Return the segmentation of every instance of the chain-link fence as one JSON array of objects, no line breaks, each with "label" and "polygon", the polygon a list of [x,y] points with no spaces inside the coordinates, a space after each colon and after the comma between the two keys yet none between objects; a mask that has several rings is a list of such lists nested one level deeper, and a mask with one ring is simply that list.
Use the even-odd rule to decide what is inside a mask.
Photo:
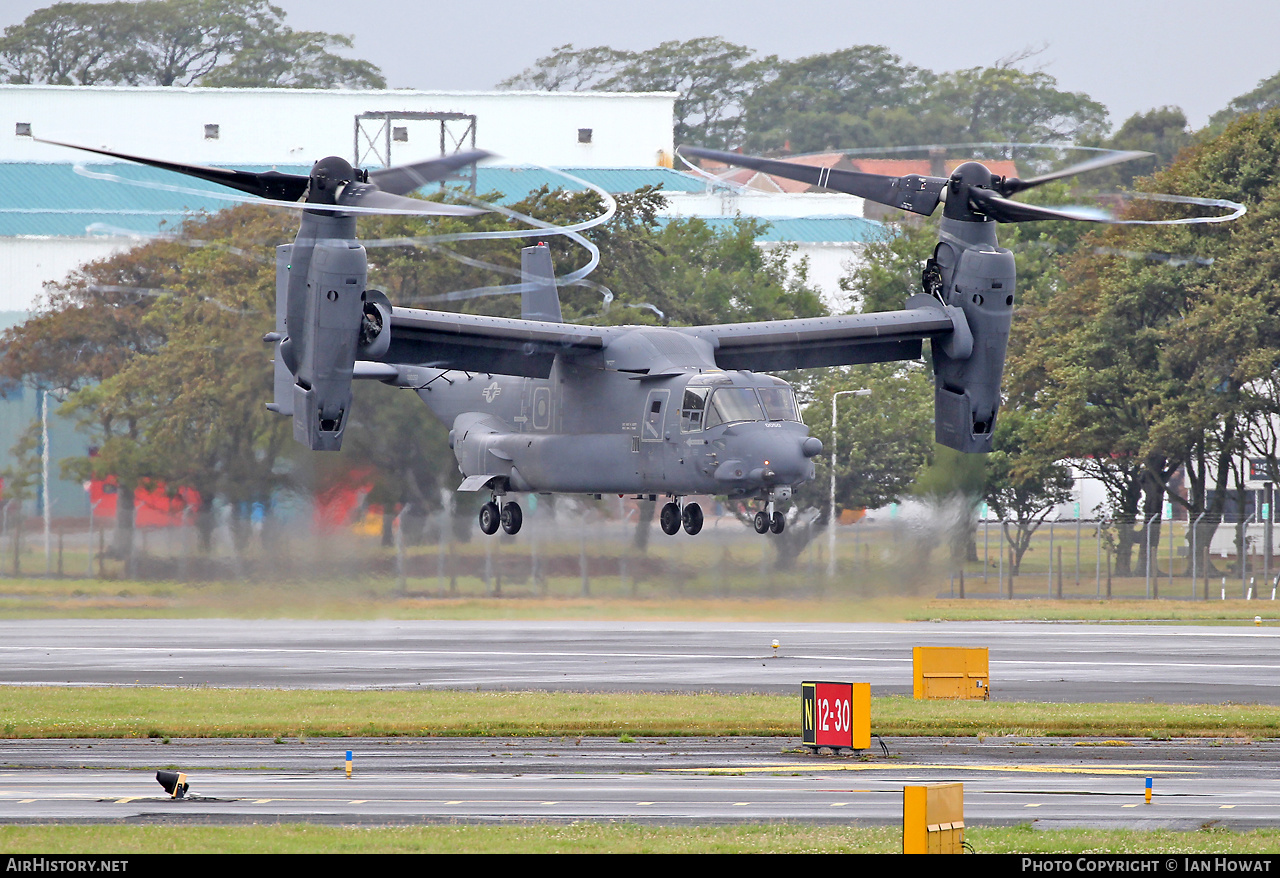
[{"label": "chain-link fence", "polygon": [[1274,527],[1255,518],[1220,517],[1052,520],[1037,524],[879,510],[854,523],[837,524],[833,536],[818,510],[792,511],[783,534],[756,534],[750,521],[754,509],[736,509],[702,498],[705,522],[698,536],[662,532],[656,504],[608,496],[599,500],[524,498],[524,524],[517,536],[481,534],[472,509],[402,510],[394,517],[368,514],[339,525],[319,526],[307,517],[236,516],[226,509],[202,530],[186,519],[168,527],[134,527],[131,538],[111,519],[45,519],[19,513],[12,503],[0,511],[0,579],[28,578],[201,583],[221,581],[371,583],[390,593],[428,598],[525,596],[588,597],[697,597],[868,596],[882,594],[950,595],[959,598],[1274,599],[1280,569]]}]

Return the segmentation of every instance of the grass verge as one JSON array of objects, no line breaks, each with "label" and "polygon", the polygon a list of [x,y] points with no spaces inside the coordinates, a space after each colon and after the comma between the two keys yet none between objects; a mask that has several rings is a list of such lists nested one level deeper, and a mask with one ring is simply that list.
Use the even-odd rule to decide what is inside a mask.
[{"label": "grass verge", "polygon": [[[451,595],[438,590],[435,580],[410,580],[402,591],[392,579],[366,577],[354,580],[190,583],[3,576],[0,580],[0,615],[7,620],[69,618],[106,619],[133,618],[287,618],[359,620],[374,619],[568,621],[826,622],[835,623],[928,621],[1042,621],[1141,622],[1252,625],[1258,615],[1266,626],[1280,621],[1280,607],[1267,600],[1151,600],[1129,597],[1099,600],[1089,591],[1060,600],[1042,597],[1009,599],[958,599],[908,594],[851,593],[847,585],[820,589],[795,583],[777,588],[776,595],[705,593],[672,594],[669,589],[636,589],[615,579],[593,582],[591,597],[583,597],[581,580],[555,582],[554,589],[538,595],[510,585],[502,597],[486,596],[484,584],[477,582],[472,594]],[[946,592],[945,580],[927,593]],[[1036,593],[1043,596],[1043,584],[1037,584]]]},{"label": "grass verge", "polygon": [[[884,854],[901,852],[901,828],[886,826],[864,827],[781,823],[720,826],[665,826],[581,822],[568,824],[526,824],[509,826],[445,825],[390,827],[343,827],[295,824],[238,826],[168,826],[68,825],[0,826],[0,847],[9,855],[33,853],[116,855],[143,854],[258,853],[288,854],[459,853],[844,853]],[[1069,854],[1104,853],[1273,854],[1280,846],[1280,830],[1266,829],[1240,833],[1213,827],[1194,832],[1111,830],[1072,830],[1038,831],[1029,824],[1012,827],[967,827],[966,839],[978,853]]]},{"label": "grass verge", "polygon": [[[0,687],[0,738],[98,738],[402,736],[721,736],[800,736],[799,696],[633,693],[494,692],[420,690],[359,691],[120,687],[104,688]],[[1271,737],[1280,735],[1280,707],[1258,705],[1070,704],[995,702],[918,701],[902,695],[873,698],[873,730],[881,735],[976,736]]]}]

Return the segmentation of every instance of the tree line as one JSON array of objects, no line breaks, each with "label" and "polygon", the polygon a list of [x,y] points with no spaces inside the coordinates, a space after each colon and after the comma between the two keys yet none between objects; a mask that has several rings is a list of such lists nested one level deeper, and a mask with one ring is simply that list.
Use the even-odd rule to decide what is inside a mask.
[{"label": "tree line", "polygon": [[124,0],[106,3],[66,2],[36,10],[21,23],[7,27],[0,39],[0,81],[12,84],[329,88],[385,88],[385,80],[376,65],[341,54],[353,46],[349,36],[294,30],[284,23],[285,11],[262,0]]}]

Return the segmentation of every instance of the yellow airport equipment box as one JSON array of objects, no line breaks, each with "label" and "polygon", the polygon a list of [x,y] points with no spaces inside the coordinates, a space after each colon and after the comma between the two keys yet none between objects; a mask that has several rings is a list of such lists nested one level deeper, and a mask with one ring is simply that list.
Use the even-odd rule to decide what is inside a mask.
[{"label": "yellow airport equipment box", "polygon": [[943,853],[963,853],[964,835],[963,808],[963,783],[904,786],[903,804],[903,854]]},{"label": "yellow airport equipment box", "polygon": [[802,744],[816,750],[820,747],[845,748],[864,750],[870,747],[870,683],[824,682],[802,682]]},{"label": "yellow airport equipment box", "polygon": [[913,652],[914,682],[913,693],[915,699],[989,699],[989,661],[988,648],[929,647],[914,647]]}]

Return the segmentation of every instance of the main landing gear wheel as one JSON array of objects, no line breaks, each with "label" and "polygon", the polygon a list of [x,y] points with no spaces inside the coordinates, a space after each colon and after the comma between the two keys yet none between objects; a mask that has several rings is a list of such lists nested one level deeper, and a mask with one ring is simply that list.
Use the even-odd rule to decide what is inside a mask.
[{"label": "main landing gear wheel", "polygon": [[675,535],[679,530],[681,526],[681,514],[678,505],[674,502],[669,502],[663,506],[660,515],[660,524],[663,532],[669,535]]},{"label": "main landing gear wheel", "polygon": [[774,512],[770,524],[770,530],[775,534],[781,534],[785,528],[785,519],[782,513],[778,512]]},{"label": "main landing gear wheel", "polygon": [[508,502],[502,507],[501,518],[501,524],[504,532],[510,535],[514,535],[518,533],[522,525],[522,512],[518,504],[514,502]]},{"label": "main landing gear wheel", "polygon": [[498,505],[491,501],[482,506],[479,513],[479,522],[482,532],[488,535],[495,534],[500,524],[501,516]]},{"label": "main landing gear wheel", "polygon": [[759,534],[764,534],[768,532],[770,528],[770,516],[764,511],[760,511],[755,514],[753,522],[755,531]]},{"label": "main landing gear wheel", "polygon": [[695,535],[700,532],[704,521],[704,515],[698,503],[690,503],[685,506],[682,515],[683,526],[686,532],[690,535]]}]

